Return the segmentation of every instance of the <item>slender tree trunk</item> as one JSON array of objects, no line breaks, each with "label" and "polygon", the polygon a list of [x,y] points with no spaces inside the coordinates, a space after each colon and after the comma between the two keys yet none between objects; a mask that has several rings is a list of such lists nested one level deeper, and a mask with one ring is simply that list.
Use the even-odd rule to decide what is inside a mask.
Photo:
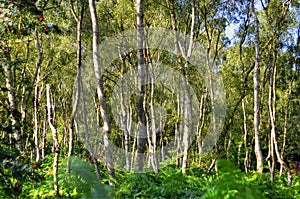
[{"label": "slender tree trunk", "polygon": [[[9,106],[11,114],[11,118],[10,116],[12,130],[15,142],[15,145],[17,149],[21,150],[22,148],[22,141],[21,136],[19,130],[19,123],[16,116],[17,110],[15,96],[14,88],[13,83],[13,77],[12,66],[7,63],[3,63],[4,74],[5,78],[6,86],[7,89]],[[10,60],[10,56],[9,52],[5,52],[5,57],[8,59],[6,60]]]},{"label": "slender tree trunk", "polygon": [[136,130],[135,132],[133,140],[134,138],[133,143],[132,150],[131,154],[132,152],[131,157],[131,166],[134,166],[134,160],[136,160],[135,153],[136,155],[135,147],[136,149],[137,141],[137,136],[138,132]]},{"label": "slender tree trunk", "polygon": [[121,80],[121,83],[120,88],[121,86],[120,97],[121,115],[120,114],[121,125],[124,135],[124,141],[125,157],[126,167],[126,171],[129,172],[131,171],[131,167],[130,148],[130,130],[128,122],[128,118],[131,118],[129,114],[129,111],[130,107],[126,107],[124,100],[124,83],[125,85],[124,78],[124,73],[126,65],[125,60],[125,58],[119,53],[120,60],[122,64],[120,82]]},{"label": "slender tree trunk", "polygon": [[52,136],[54,148],[54,156],[53,171],[54,187],[55,195],[57,196],[59,195],[58,178],[58,168],[59,162],[60,148],[56,129],[53,125],[52,120],[51,105],[50,86],[48,83],[46,86],[47,110],[48,118],[48,123],[52,133]]},{"label": "slender tree trunk", "polygon": [[207,90],[207,86],[204,91],[204,92],[201,97],[200,106],[199,111],[200,109],[199,122],[201,124],[198,124],[198,134],[197,139],[198,149],[199,161],[199,165],[201,165],[202,157],[203,140],[202,139],[202,132],[205,122],[205,114],[206,108]]},{"label": "slender tree trunk", "polygon": [[38,75],[35,87],[34,98],[34,136],[35,150],[36,162],[38,162],[40,158],[39,146],[38,131],[39,133],[38,122],[38,99],[39,101],[38,92],[38,87],[39,79],[39,75]]},{"label": "slender tree trunk", "polygon": [[81,74],[81,67],[80,70],[78,72],[78,87],[79,85],[78,91],[80,94],[82,100],[81,107],[82,119],[84,124],[84,128],[85,136],[84,134],[85,142],[92,160],[93,164],[95,168],[96,174],[100,181],[102,179],[98,165],[97,160],[91,145],[90,144],[90,135],[88,125],[87,117],[86,102],[86,95],[84,91],[82,79]]},{"label": "slender tree trunk", "polygon": [[47,127],[46,122],[47,124],[47,118],[44,118],[43,121],[43,127],[41,141],[41,158],[44,159],[46,154],[45,153],[45,147],[46,139]]},{"label": "slender tree trunk", "polygon": [[[160,115],[159,124],[160,134],[160,138],[159,145],[160,143],[161,152],[160,157],[161,155],[161,161],[164,161],[164,152],[163,137],[163,130],[164,118],[163,109],[160,109],[160,112],[159,117]],[[174,143],[176,146],[176,139]],[[176,128],[175,130],[175,135],[176,133]]]},{"label": "slender tree trunk", "polygon": [[190,90],[188,83],[188,74],[186,70],[190,58],[192,53],[193,43],[194,38],[195,18],[196,20],[195,11],[195,2],[191,0],[191,21],[189,43],[185,53],[179,42],[178,36],[176,30],[177,32],[177,22],[175,13],[174,8],[175,10],[175,3],[173,0],[171,5],[168,1],[169,6],[172,24],[172,29],[174,33],[174,42],[176,54],[177,53],[181,52],[182,57],[184,58],[186,62],[185,66],[182,65],[181,59],[177,55],[177,59],[181,68],[182,73],[183,71],[184,92],[185,102],[184,100],[183,127],[183,140],[182,138],[183,145],[183,149],[182,166],[181,164],[183,174],[186,174],[186,169],[188,166],[188,151],[191,140],[191,134],[193,131],[192,126],[193,128],[192,110]]},{"label": "slender tree trunk", "polygon": [[288,178],[288,185],[292,187],[292,175],[291,175],[289,167],[287,165],[283,160],[278,148],[278,145],[276,137],[276,76],[277,68],[276,59],[277,55],[276,52],[273,52],[273,59],[274,61],[272,74],[270,75],[269,92],[269,109],[271,125],[271,133],[270,137],[271,153],[272,163],[270,171],[270,176],[272,183],[274,180],[275,158],[275,153],[277,158],[277,159],[281,166],[283,168],[286,170]]},{"label": "slender tree trunk", "polygon": [[38,106],[39,100],[39,96],[38,92],[39,88],[38,86],[40,79],[40,69],[42,62],[42,53],[40,49],[39,38],[38,32],[36,28],[35,31],[35,43],[38,54],[38,59],[36,63],[36,75],[35,82],[34,101],[34,139],[36,154],[36,162],[38,162],[40,158],[39,144],[38,135],[39,130],[38,125],[38,112],[39,108]]},{"label": "slender tree trunk", "polygon": [[[282,160],[283,158],[286,145],[286,139],[288,126],[289,112],[290,100],[290,96],[292,92],[294,79],[296,70],[293,73],[290,85],[289,84],[288,94],[287,92],[286,104],[287,102],[285,109],[284,118],[283,135],[283,139],[281,152],[280,154]],[[283,167],[283,165],[281,165],[280,170],[280,176],[282,175]]]},{"label": "slender tree trunk", "polygon": [[80,12],[78,17],[76,13],[75,12],[73,4],[73,0],[70,0],[70,5],[71,11],[77,23],[77,74],[76,79],[77,87],[76,85],[77,90],[74,91],[75,95],[74,97],[74,101],[71,114],[69,128],[69,141],[68,146],[69,144],[68,151],[68,157],[67,172],[70,172],[71,166],[71,161],[70,157],[71,157],[73,153],[74,137],[74,126],[75,116],[78,109],[78,104],[80,97],[80,83],[79,78],[81,78],[81,70],[82,54],[81,39],[82,23],[84,14],[85,6],[84,8],[85,0],[81,0],[80,5]]},{"label": "slender tree trunk", "polygon": [[260,145],[260,139],[259,118],[259,74],[260,54],[260,48],[259,27],[259,22],[255,12],[254,3],[255,5],[254,0],[251,0],[251,11],[254,22],[255,32],[254,40],[255,50],[255,59],[254,74],[253,78],[254,86],[254,126],[255,146],[255,152],[257,165],[256,166],[257,172],[262,173],[263,171],[263,157]]},{"label": "slender tree trunk", "polygon": [[[177,29],[177,23],[175,9],[176,6],[174,4],[176,3],[172,0],[167,0],[167,4],[170,14],[171,21],[173,34],[174,36],[174,43],[175,51],[179,64],[181,64],[181,61],[179,56],[178,55],[179,51]],[[176,151],[177,155],[176,160],[176,166],[178,169],[181,163],[182,154],[182,138],[181,140],[182,135],[182,131],[181,131],[179,123],[176,123],[175,126],[175,143],[177,144]],[[177,112],[178,116],[180,115],[181,111],[179,96],[179,94],[177,94]]]},{"label": "slender tree trunk", "polygon": [[126,122],[127,118],[126,107],[124,106],[123,101],[124,97],[123,96],[124,92],[123,89],[123,85],[122,83],[121,99],[122,119],[122,123],[124,135],[125,142],[124,145],[125,150],[126,170],[128,172],[132,171],[131,170],[130,146],[130,131],[128,130],[127,121]]},{"label": "slender tree trunk", "polygon": [[[155,79],[153,69],[152,67],[151,74],[151,93],[150,97],[151,121],[151,131],[152,135],[148,138],[151,138],[152,151],[151,149],[150,151],[152,166],[153,168],[155,173],[158,173],[159,169],[158,160],[157,161],[156,143],[156,134],[157,130],[156,125],[156,114],[154,106],[154,77]],[[151,65],[153,68],[152,64]]]},{"label": "slender tree trunk", "polygon": [[186,168],[188,168],[188,151],[191,140],[191,133],[193,129],[192,128],[192,112],[191,108],[190,95],[189,88],[187,88],[187,83],[185,86],[185,93],[184,112],[184,117],[183,140],[183,149],[182,168],[182,173],[185,174],[186,174]]},{"label": "slender tree trunk", "polygon": [[[158,66],[154,66],[155,62],[153,65],[149,45],[147,40],[146,42],[146,56],[147,60],[145,61],[150,64],[149,65],[150,68],[148,77],[150,82],[150,118],[147,117],[147,123],[148,129],[147,127],[148,133],[147,131],[149,150],[150,162],[155,173],[158,173],[159,167],[157,158],[156,145],[156,139],[157,128],[156,124],[157,118],[155,106],[154,101],[155,95],[154,97],[155,83],[155,67],[160,67]],[[160,58],[159,54],[156,62],[158,62]]]},{"label": "slender tree trunk", "polygon": [[243,127],[244,135],[243,139],[245,154],[244,165],[245,173],[249,173],[248,172],[249,158],[248,160],[249,153],[247,145],[247,138],[248,134],[247,127],[247,117],[245,107],[245,102],[246,98],[244,98],[243,100],[242,98],[242,102],[243,118]]},{"label": "slender tree trunk", "polygon": [[[177,144],[176,151],[177,155],[176,162],[176,167],[179,168],[181,166],[182,162],[182,156],[183,148],[182,150],[183,135],[182,126],[178,123],[180,122],[176,122],[175,127],[175,143]],[[178,93],[176,97],[177,99],[177,114],[178,116],[182,114],[182,110],[181,106],[180,97]]]},{"label": "slender tree trunk", "polygon": [[[216,114],[215,95],[216,97],[215,91],[215,87],[217,84],[216,80],[213,78],[213,74],[217,69],[215,66],[218,53],[219,53],[220,47],[219,49],[220,36],[222,31],[219,28],[215,29],[210,23],[210,17],[208,14],[208,10],[206,4],[203,9],[202,13],[204,20],[204,30],[206,38],[205,39],[205,43],[207,43],[206,49],[206,53],[205,57],[207,72],[208,72],[207,76],[208,84],[208,91],[210,96],[211,108],[211,131],[207,133],[206,138],[209,137],[208,140],[213,141],[217,141],[213,139],[215,139],[215,135],[217,128],[218,124],[216,124],[216,120],[217,118]],[[218,150],[217,153],[219,153]]]},{"label": "slender tree trunk", "polygon": [[275,84],[276,80],[276,55],[274,51],[273,53],[273,65],[270,69],[271,72],[269,80],[269,93],[268,106],[270,119],[271,127],[270,141],[269,147],[270,145],[269,152],[271,157],[270,172],[270,179],[272,183],[274,180],[275,161],[274,146],[274,141],[276,133],[276,128],[275,124],[276,120],[276,93],[272,93],[275,92],[276,92]]},{"label": "slender tree trunk", "polygon": [[101,115],[103,120],[104,142],[108,172],[109,177],[113,178],[115,177],[114,172],[113,158],[112,155],[110,139],[110,127],[108,113],[106,105],[106,103],[103,90],[103,84],[99,68],[100,64],[100,53],[98,47],[99,36],[98,27],[98,20],[96,10],[95,1],[93,0],[89,0],[89,5],[92,23],[93,33],[93,61],[94,69],[97,85],[97,93],[100,105]]},{"label": "slender tree trunk", "polygon": [[232,132],[229,132],[229,136],[228,141],[226,148],[226,159],[229,160],[230,158],[230,150],[231,146]]},{"label": "slender tree trunk", "polygon": [[146,129],[146,120],[144,108],[143,104],[144,102],[144,97],[145,71],[144,54],[143,49],[144,39],[144,35],[143,12],[143,0],[137,0],[136,3],[137,26],[137,46],[138,68],[138,81],[137,86],[138,84],[137,102],[136,106],[137,110],[138,122],[137,147],[136,168],[134,169],[138,172],[142,172],[144,163],[143,156],[145,151],[145,147],[147,139],[146,138],[147,134]]}]

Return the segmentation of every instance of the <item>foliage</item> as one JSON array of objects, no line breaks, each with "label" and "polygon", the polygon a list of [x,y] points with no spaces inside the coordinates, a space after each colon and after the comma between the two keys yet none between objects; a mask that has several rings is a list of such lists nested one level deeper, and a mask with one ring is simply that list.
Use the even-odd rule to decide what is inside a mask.
[{"label": "foliage", "polygon": [[[63,159],[59,169],[59,185],[60,189],[59,191],[60,197],[67,198],[109,198],[107,193],[111,190],[107,185],[103,185],[94,173],[93,170],[93,166],[89,163],[80,159],[75,157],[71,157],[71,170],[70,174],[65,171],[67,159]],[[54,197],[53,182],[53,177],[51,171],[51,164],[48,164],[54,160],[51,158],[43,163],[41,166],[43,170],[47,170],[45,177],[45,181],[36,184],[32,183],[26,183],[23,192],[21,196],[25,198],[50,198]]]},{"label": "foliage", "polygon": [[204,189],[208,181],[204,180],[200,181],[198,177],[192,176],[187,176],[182,174],[180,170],[172,166],[167,166],[169,167],[164,168],[157,174],[152,172],[139,174],[129,173],[131,174],[119,174],[117,178],[118,183],[115,189],[113,194],[113,198],[171,198],[198,198],[204,193]]},{"label": "foliage", "polygon": [[44,177],[38,173],[34,168],[34,164],[31,163],[29,156],[25,153],[18,154],[16,150],[12,149],[7,144],[0,143],[0,198],[14,198],[22,193],[24,186],[23,188],[24,183],[35,183],[40,182]]},{"label": "foliage", "polygon": [[118,173],[117,178],[117,184],[112,195],[113,198],[199,198],[203,199],[226,198],[262,198],[299,198],[300,184],[299,177],[295,177],[293,187],[288,187],[282,177],[277,177],[276,179],[277,183],[271,183],[268,174],[259,174],[254,172],[249,174],[246,174],[240,171],[232,162],[225,160],[221,160],[216,163],[217,167],[217,172],[211,174],[207,174],[199,168],[190,168],[188,171],[190,175],[182,175],[180,169],[177,169],[173,166],[169,166],[160,170],[158,174],[152,172],[140,174],[136,174],[132,173],[128,174],[122,173]]},{"label": "foliage", "polygon": [[[192,36],[194,40],[203,44],[207,54],[213,56],[218,66],[217,72],[222,74],[227,97],[226,117],[223,131],[213,152],[201,158],[201,144],[209,129],[212,105],[208,88],[200,74],[191,66],[187,66],[184,73],[188,74],[187,80],[195,91],[197,97],[203,104],[197,127],[197,140],[193,140],[189,149],[188,163],[194,167],[187,169],[187,175],[182,175],[181,170],[173,165],[162,168],[158,174],[149,172],[144,174],[118,173],[112,193],[110,187],[102,184],[107,182],[106,170],[102,164],[103,179],[101,184],[98,180],[90,163],[90,155],[84,143],[80,142],[77,128],[73,129],[74,147],[73,152],[78,158],[71,158],[72,165],[70,174],[65,171],[67,160],[70,123],[72,115],[72,96],[76,74],[76,41],[76,23],[69,5],[74,4],[74,12],[78,15],[80,8],[84,7],[81,48],[82,58],[90,56],[92,28],[87,1],[63,0],[0,0],[0,80],[0,120],[0,198],[54,198],[53,181],[53,171],[52,136],[47,122],[45,88],[46,83],[51,85],[52,121],[57,131],[61,150],[59,162],[59,192],[61,197],[74,198],[95,198],[108,197],[107,192],[114,198],[300,198],[299,160],[300,156],[299,132],[300,94],[299,80],[300,24],[300,4],[297,0],[256,1],[256,9],[260,24],[260,114],[260,141],[263,155],[271,160],[270,129],[271,124],[268,103],[272,81],[276,89],[272,98],[276,99],[274,106],[276,110],[276,139],[280,155],[290,168],[293,175],[293,187],[286,186],[286,174],[279,176],[279,163],[274,159],[275,169],[274,181],[270,182],[270,173],[254,173],[256,163],[253,140],[253,65],[255,57],[255,49],[253,45],[254,26],[249,9],[249,1],[144,1],[144,23],[147,28],[160,28],[175,29],[179,32]],[[99,23],[99,42],[106,40],[115,34],[136,28],[136,13],[134,1],[126,0],[96,0]],[[113,112],[121,115],[121,106],[111,106],[113,99],[112,92],[121,76],[133,70],[137,63],[136,50],[120,56],[121,60],[114,60],[103,76],[104,95],[107,103],[110,122],[111,143],[124,149],[125,144],[123,128],[116,123]],[[162,84],[155,84],[154,93],[154,103],[164,108],[159,119],[162,126],[157,134],[156,149],[161,149],[173,140],[177,139],[176,135],[185,107],[180,107],[176,95]],[[162,52],[158,49],[144,50],[149,53],[146,58],[147,63],[159,62],[177,71],[181,68],[178,57],[168,52]],[[132,95],[125,119],[132,126],[137,122],[136,95]],[[15,141],[13,137],[15,130],[20,131],[23,148],[18,150],[14,148]],[[206,170],[215,158],[225,158],[233,161],[220,160],[216,162],[216,171],[206,175]],[[189,32],[192,28],[192,6],[195,5],[195,20],[194,35]],[[135,139],[131,137],[129,145],[130,151],[135,152]],[[94,97],[95,103],[89,104],[100,113],[98,101]],[[228,38],[228,30],[234,31],[233,38]],[[15,103],[9,102],[9,92],[13,96]],[[145,96],[145,105],[150,104],[150,97]],[[34,162],[36,157],[39,149],[40,161]],[[101,125],[103,121],[99,114],[97,120]],[[244,165],[248,173],[240,171]],[[5,71],[5,66],[11,70],[11,74]],[[12,119],[13,115],[17,123],[13,124]],[[187,50],[182,45],[180,51]],[[7,84],[8,80],[11,84],[11,89]],[[98,159],[105,160],[105,156]]]}]

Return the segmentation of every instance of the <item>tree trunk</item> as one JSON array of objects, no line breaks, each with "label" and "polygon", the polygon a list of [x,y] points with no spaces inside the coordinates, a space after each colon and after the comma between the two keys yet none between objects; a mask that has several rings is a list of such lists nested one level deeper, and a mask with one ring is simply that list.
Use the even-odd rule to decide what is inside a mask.
[{"label": "tree trunk", "polygon": [[47,127],[46,122],[47,124],[47,117],[43,119],[43,127],[41,141],[41,158],[44,159],[46,154],[45,153],[45,147],[46,139]]},{"label": "tree trunk", "polygon": [[174,42],[176,54],[180,52],[183,58],[185,59],[186,63],[183,67],[181,59],[177,54],[177,59],[181,68],[184,85],[183,84],[184,90],[184,95],[185,101],[184,99],[183,122],[183,136],[182,140],[183,144],[182,170],[182,174],[186,174],[186,169],[188,166],[188,151],[191,140],[191,133],[195,130],[192,129],[193,125],[193,121],[191,99],[190,88],[188,82],[188,74],[186,70],[190,58],[192,54],[194,35],[195,22],[196,18],[195,11],[195,2],[191,0],[191,21],[189,42],[187,48],[185,52],[179,42],[177,34],[177,21],[176,16],[174,10],[175,6],[175,2],[172,2],[172,5],[169,5],[172,24],[172,29],[174,33]]},{"label": "tree trunk", "polygon": [[199,165],[201,165],[202,157],[202,153],[203,141],[202,132],[205,122],[206,103],[207,97],[207,87],[206,87],[201,97],[200,106],[199,111],[200,109],[199,118],[200,118],[199,121],[197,132],[198,132],[197,141],[198,147]]},{"label": "tree trunk", "polygon": [[53,169],[53,173],[54,187],[55,195],[57,196],[59,195],[58,178],[58,168],[59,162],[60,148],[58,140],[57,132],[55,128],[52,123],[51,105],[50,86],[48,83],[46,86],[47,110],[48,118],[48,123],[52,133],[52,136],[54,148],[54,158]]},{"label": "tree trunk", "polygon": [[86,145],[92,160],[93,164],[95,168],[96,174],[100,181],[102,179],[98,165],[97,160],[91,145],[90,142],[90,136],[89,131],[87,118],[86,101],[86,95],[84,91],[82,79],[81,74],[81,67],[80,70],[78,72],[78,87],[79,85],[78,92],[79,92],[82,99],[81,107],[82,121],[83,119],[84,129],[84,135],[85,143]]},{"label": "tree trunk", "polygon": [[121,86],[120,97],[120,103],[121,113],[120,117],[121,123],[121,127],[123,131],[124,137],[124,141],[125,157],[126,167],[126,171],[129,172],[131,171],[130,144],[130,131],[131,127],[128,126],[132,124],[128,124],[128,119],[131,118],[129,114],[130,104],[129,107],[126,107],[124,100],[124,83],[125,85],[124,78],[124,73],[126,65],[125,60],[125,58],[119,53],[120,60],[122,64],[121,71],[121,75],[120,79],[121,83],[120,88]]},{"label": "tree trunk", "polygon": [[245,102],[246,98],[244,98],[243,100],[242,98],[242,102],[243,118],[243,128],[244,134],[243,141],[245,153],[244,165],[245,173],[248,173],[248,169],[249,161],[248,157],[249,155],[247,144],[247,138],[248,134],[247,127],[247,117],[245,107]]},{"label": "tree trunk", "polygon": [[[154,97],[155,83],[155,67],[160,67],[156,65],[158,63],[152,63],[152,59],[149,46],[148,41],[146,41],[146,49],[145,51],[147,60],[145,61],[150,64],[148,66],[150,69],[147,78],[149,78],[150,86],[150,118],[149,116],[148,118],[146,113],[147,121],[147,131],[149,150],[149,156],[150,162],[155,173],[158,173],[159,169],[159,168],[156,149],[157,140],[156,136],[157,130],[157,126],[156,121],[157,123],[157,118],[154,100],[155,96]],[[156,62],[160,59],[160,55],[158,55],[158,60],[157,58]]]},{"label": "tree trunk", "polygon": [[36,28],[35,31],[35,43],[38,54],[38,59],[36,63],[36,76],[35,81],[34,100],[34,139],[36,154],[36,162],[38,162],[40,158],[39,145],[38,134],[39,130],[38,125],[38,114],[39,106],[38,108],[39,100],[39,96],[38,92],[39,88],[38,86],[40,79],[40,69],[42,62],[42,53],[40,49],[39,38],[38,32]]},{"label": "tree trunk", "polygon": [[[294,70],[291,81],[289,87],[286,99],[286,105],[284,114],[284,118],[283,135],[283,139],[281,152],[280,155],[282,160],[283,158],[286,145],[286,139],[288,128],[289,111],[291,110],[289,109],[290,103],[290,96],[292,92],[294,79],[296,71],[297,70]],[[283,167],[283,165],[281,165],[280,170],[280,176],[282,175]]]},{"label": "tree trunk", "polygon": [[138,122],[137,146],[136,166],[135,171],[140,172],[143,170],[144,162],[143,158],[145,150],[145,147],[147,139],[146,136],[147,136],[146,127],[146,120],[144,108],[143,104],[144,102],[144,95],[145,73],[144,54],[143,49],[144,39],[144,35],[143,12],[143,0],[137,0],[136,3],[137,26],[137,46],[138,68],[138,78],[137,87],[138,85],[137,102],[136,106],[137,110]]},{"label": "tree trunk", "polygon": [[[6,90],[7,88],[9,106],[11,114],[11,118],[10,116],[12,130],[15,142],[15,145],[18,150],[21,150],[22,148],[22,141],[21,136],[19,130],[19,124],[16,116],[17,110],[15,96],[14,88],[13,83],[13,79],[12,66],[8,63],[3,63],[3,66],[6,84]],[[10,60],[10,56],[9,52],[5,52],[5,57],[8,59],[6,60]]]},{"label": "tree trunk", "polygon": [[[152,135],[149,135],[149,139],[151,139],[151,145],[152,147],[150,151],[152,167],[153,167],[155,173],[158,173],[159,169],[158,160],[157,161],[156,143],[156,135],[157,131],[156,126],[156,114],[154,106],[154,77],[155,79],[153,69],[152,67],[151,72],[151,93],[150,97],[151,121],[151,131]],[[152,64],[151,65],[153,68]]]},{"label": "tree trunk", "polygon": [[254,36],[255,54],[255,62],[253,79],[254,85],[254,126],[255,146],[255,152],[257,165],[256,166],[257,172],[262,173],[263,171],[263,157],[260,145],[260,139],[259,118],[259,74],[260,54],[260,48],[259,27],[259,22],[255,12],[254,3],[255,5],[254,0],[251,0],[251,10],[252,16],[254,20],[255,32]]},{"label": "tree trunk", "polygon": [[272,183],[274,180],[275,158],[275,153],[277,158],[277,159],[281,166],[283,168],[286,170],[288,178],[288,185],[292,187],[292,178],[289,167],[287,165],[283,160],[278,148],[278,145],[276,137],[276,78],[277,66],[276,62],[277,54],[274,50],[273,55],[273,59],[272,74],[270,75],[269,92],[269,111],[271,124],[270,147],[271,156],[272,162],[270,170],[270,176]]},{"label": "tree trunk", "polygon": [[[182,150],[183,134],[182,127],[179,122],[176,122],[175,127],[175,142],[177,146],[176,149],[176,155],[177,153],[176,162],[176,167],[179,168],[181,166],[182,162],[182,156],[183,148]],[[182,114],[182,107],[180,105],[180,98],[179,94],[176,95],[177,105],[177,114],[178,116]]]},{"label": "tree trunk", "polygon": [[95,1],[93,0],[89,0],[89,5],[92,23],[93,33],[93,48],[93,63],[94,69],[97,85],[97,92],[98,98],[100,105],[101,115],[103,120],[104,142],[105,149],[106,155],[106,160],[108,171],[108,173],[109,177],[113,178],[115,177],[114,172],[113,158],[112,155],[110,139],[110,127],[108,114],[107,110],[106,103],[103,91],[103,84],[99,68],[100,64],[100,53],[98,47],[99,36],[98,27],[98,20],[96,10]]},{"label": "tree trunk", "polygon": [[38,122],[38,99],[39,101],[38,92],[38,88],[39,78],[39,74],[38,77],[36,81],[34,96],[34,138],[35,150],[36,162],[38,162],[40,158],[39,146],[38,131],[39,133]]},{"label": "tree trunk", "polygon": [[75,116],[78,108],[78,104],[80,97],[80,83],[81,73],[82,55],[81,38],[82,24],[84,13],[84,9],[85,0],[81,0],[80,7],[81,5],[79,16],[76,15],[73,4],[72,0],[70,0],[70,5],[71,11],[77,23],[77,72],[76,81],[77,85],[76,89],[78,89],[73,92],[75,93],[73,105],[70,119],[69,130],[69,140],[68,155],[67,172],[70,172],[71,166],[71,161],[70,157],[71,157],[73,153],[74,137],[74,126]]}]

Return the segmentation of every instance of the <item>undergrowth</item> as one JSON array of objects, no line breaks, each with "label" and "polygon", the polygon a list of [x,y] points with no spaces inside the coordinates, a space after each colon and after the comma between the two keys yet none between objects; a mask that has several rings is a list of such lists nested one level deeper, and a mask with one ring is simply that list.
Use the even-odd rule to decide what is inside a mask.
[{"label": "undergrowth", "polygon": [[[62,163],[60,165],[58,178],[59,190],[59,198],[109,198],[108,192],[112,189],[107,185],[102,184],[97,177],[94,172],[94,168],[90,163],[78,158],[72,157],[71,160],[71,172],[67,174],[66,169],[67,159],[63,159]],[[53,176],[52,171],[50,165],[42,164],[41,170],[44,170],[45,180],[38,183],[25,183],[23,191],[21,198],[37,198],[41,199],[48,198],[53,198],[55,195],[53,188]]]},{"label": "undergrowth", "polygon": [[296,175],[293,180],[293,187],[287,186],[283,177],[276,177],[273,183],[269,181],[269,174],[262,174],[252,173],[246,174],[240,171],[232,162],[224,160],[220,160],[216,163],[218,169],[217,173],[207,174],[202,170],[198,168],[190,168],[188,171],[189,175],[182,175],[180,169],[177,169],[173,166],[169,166],[160,170],[158,174],[151,172],[140,174],[136,174],[132,173],[128,174],[124,173],[119,173],[116,180],[118,183],[115,187],[112,193],[112,198],[174,198],[189,198],[212,199],[220,198],[221,199],[240,199],[263,199],[265,198],[280,199],[284,198],[289,199],[296,199],[300,198],[300,179]]},{"label": "undergrowth", "polygon": [[[116,172],[116,179],[113,180],[114,186],[104,185],[109,180],[104,174],[107,172],[102,168],[103,179],[102,184],[95,174],[93,165],[79,158],[71,158],[71,172],[67,174],[66,169],[67,159],[62,159],[59,166],[59,194],[58,198],[157,198],[161,199],[168,198],[176,199],[183,198],[216,199],[257,199],[255,198],[263,199],[267,198],[278,199],[296,199],[300,198],[300,181],[299,176],[293,176],[293,187],[286,186],[285,176],[279,177],[277,174],[272,184],[269,178],[269,173],[258,174],[257,172],[247,173],[242,172],[232,162],[224,160],[220,160],[216,162],[217,171],[206,175],[206,171],[200,168],[189,168],[186,175],[181,174],[181,170],[172,165],[160,169],[158,175],[152,172],[142,173],[128,173]],[[55,197],[53,189],[53,157],[47,156],[47,158],[39,162],[38,168],[33,169],[28,163],[24,164],[18,158],[13,165],[25,165],[12,169],[6,165],[6,158],[2,158],[1,176],[11,180],[5,184],[7,184],[11,181],[12,185],[19,183],[21,190],[17,192],[13,190],[3,188],[4,182],[0,181],[0,198],[37,198],[42,199]],[[25,174],[20,177],[15,174]],[[10,170],[14,172],[5,172]]]}]

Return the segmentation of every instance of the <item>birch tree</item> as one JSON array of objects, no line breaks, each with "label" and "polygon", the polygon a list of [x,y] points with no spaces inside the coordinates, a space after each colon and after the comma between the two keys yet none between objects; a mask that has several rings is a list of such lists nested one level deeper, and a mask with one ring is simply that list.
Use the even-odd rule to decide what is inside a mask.
[{"label": "birch tree", "polygon": [[137,99],[136,110],[137,108],[138,123],[137,146],[136,166],[135,170],[138,172],[142,171],[144,163],[143,156],[143,155],[145,151],[145,145],[147,140],[146,137],[147,136],[146,129],[146,120],[144,108],[144,96],[145,74],[144,51],[143,47],[144,45],[144,31],[143,14],[144,16],[143,9],[143,0],[137,0],[136,3],[137,36],[137,48],[138,70],[138,77],[137,84],[138,88]]},{"label": "birch tree", "polygon": [[50,85],[48,83],[46,86],[46,92],[47,106],[48,124],[50,128],[52,133],[53,145],[54,156],[53,165],[53,178],[55,195],[57,196],[59,195],[58,176],[59,157],[60,155],[60,147],[59,145],[57,131],[53,124],[53,120],[52,107],[53,107],[51,101]]},{"label": "birch tree", "polygon": [[260,144],[260,138],[259,119],[260,115],[259,114],[259,74],[260,54],[260,48],[259,27],[259,22],[256,13],[255,8],[255,4],[254,0],[252,0],[251,3],[251,13],[253,18],[255,30],[254,36],[255,54],[255,58],[254,73],[253,77],[254,89],[254,124],[255,147],[255,152],[257,164],[256,167],[258,172],[262,174],[263,168],[263,157]]},{"label": "birch tree", "polygon": [[15,96],[15,89],[13,85],[14,82],[13,81],[14,79],[12,70],[12,66],[10,62],[10,54],[9,49],[6,49],[4,54],[6,61],[6,63],[0,63],[3,65],[5,80],[6,84],[7,94],[11,116],[10,118],[11,122],[11,127],[12,129],[15,142],[15,145],[18,150],[21,150],[22,148],[22,141],[19,129],[19,124],[17,118],[16,119],[17,108]]},{"label": "birch tree", "polygon": [[69,126],[69,136],[68,161],[67,171],[69,172],[70,171],[71,161],[70,157],[71,157],[73,153],[74,137],[74,127],[75,117],[78,107],[78,103],[80,96],[80,81],[81,75],[82,55],[82,25],[84,14],[85,6],[84,8],[85,0],[81,0],[80,3],[80,9],[78,13],[76,13],[74,7],[73,2],[74,1],[70,0],[70,6],[73,17],[75,18],[77,30],[77,34],[76,38],[77,42],[77,67],[76,65],[77,71],[76,81],[77,85],[75,91],[73,91],[73,94],[75,94],[74,99],[74,101],[71,114]]},{"label": "birch tree", "polygon": [[93,62],[94,71],[96,79],[97,85],[97,93],[100,106],[101,114],[103,120],[104,142],[106,158],[107,165],[108,171],[110,177],[114,178],[114,169],[112,153],[111,149],[110,136],[110,128],[108,112],[107,110],[106,103],[103,90],[103,82],[101,76],[99,66],[100,68],[100,62],[99,58],[100,54],[98,47],[99,38],[98,25],[98,21],[96,9],[95,2],[94,0],[89,0],[89,5],[91,18],[92,22],[93,38],[92,46]]}]

